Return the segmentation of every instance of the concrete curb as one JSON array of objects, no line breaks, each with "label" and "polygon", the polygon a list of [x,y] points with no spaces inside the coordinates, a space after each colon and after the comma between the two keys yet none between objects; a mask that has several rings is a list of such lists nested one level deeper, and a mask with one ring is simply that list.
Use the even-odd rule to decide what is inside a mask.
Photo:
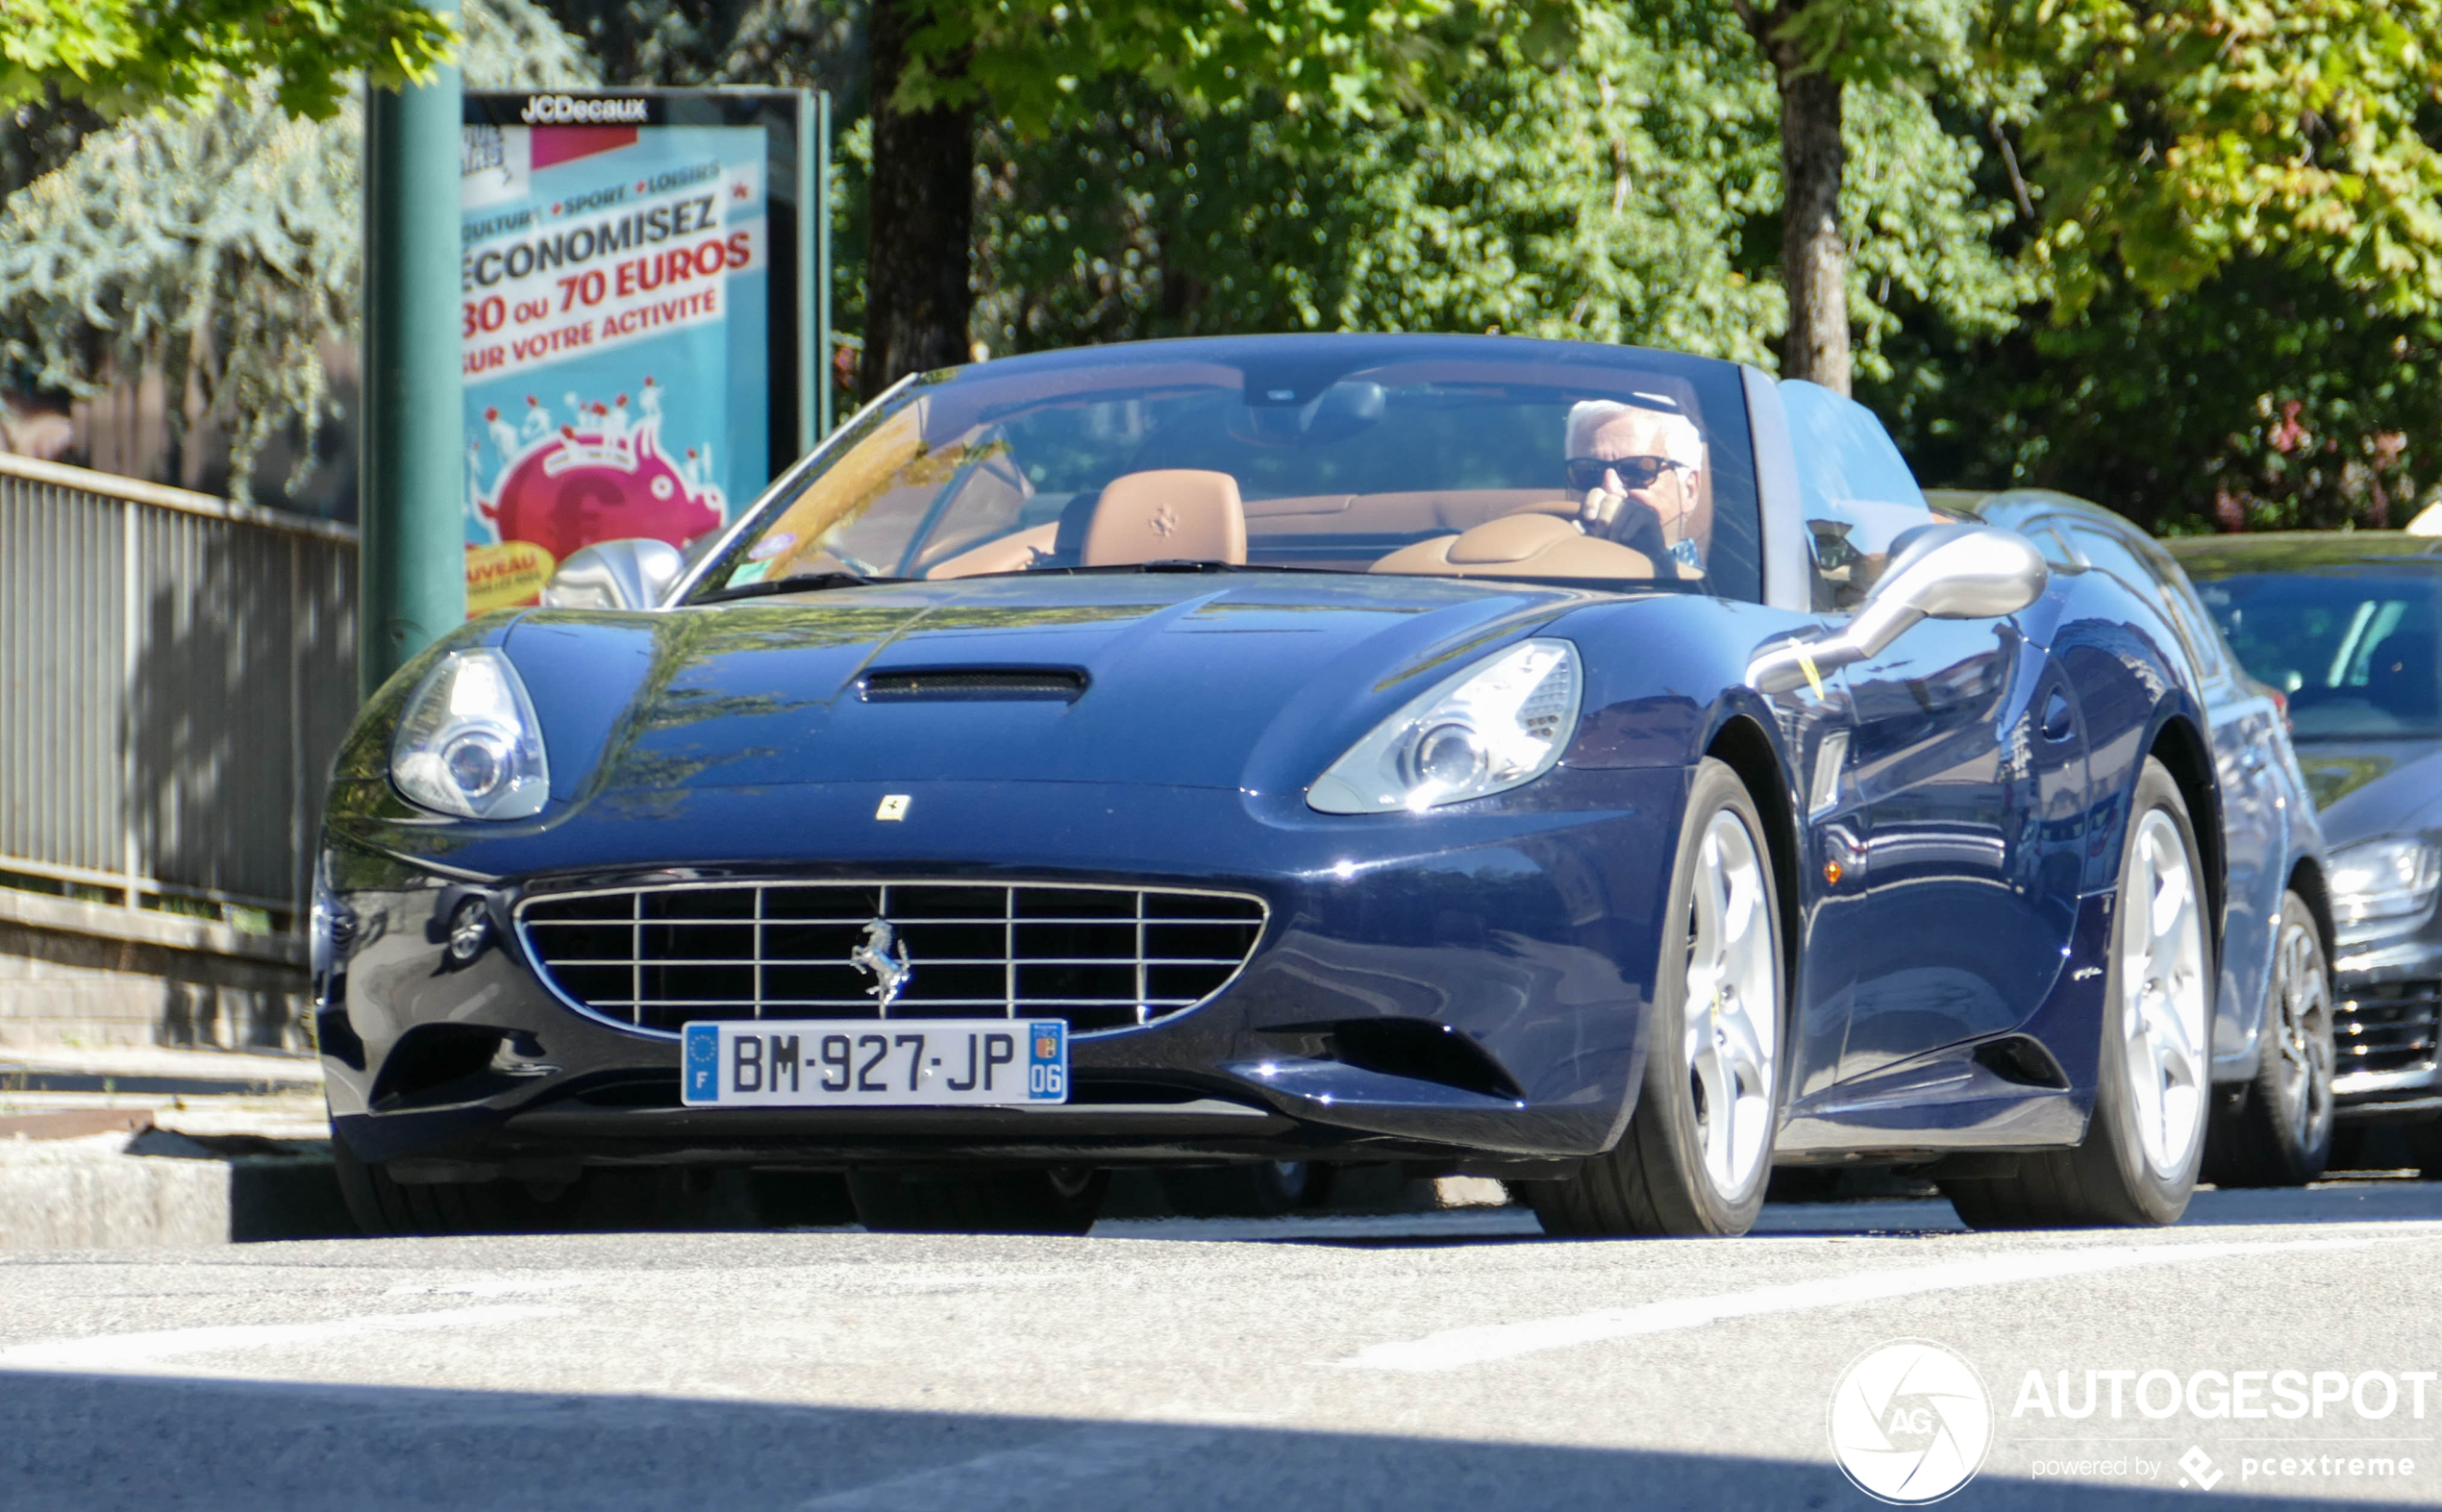
[{"label": "concrete curb", "polygon": [[[99,1117],[150,1122],[144,1110],[22,1116],[27,1128],[0,1131],[0,1252],[181,1248],[285,1240],[358,1237],[359,1231],[345,1207],[326,1141],[248,1134],[188,1134],[153,1127],[86,1134],[71,1122]],[[853,1223],[839,1180],[734,1172],[706,1189],[636,1185],[636,1172],[596,1193],[576,1230],[754,1229]],[[1356,1169],[1332,1200],[1301,1216],[1378,1217],[1500,1205],[1508,1199],[1500,1183],[1481,1178],[1410,1179],[1395,1164]],[[1107,1220],[1166,1219],[1170,1212],[1149,1172],[1124,1172],[1105,1205]]]},{"label": "concrete curb", "polygon": [[152,1129],[74,1139],[0,1141],[0,1252],[209,1246],[260,1240],[353,1236],[356,1230],[346,1212],[325,1146],[241,1136],[196,1138]]}]

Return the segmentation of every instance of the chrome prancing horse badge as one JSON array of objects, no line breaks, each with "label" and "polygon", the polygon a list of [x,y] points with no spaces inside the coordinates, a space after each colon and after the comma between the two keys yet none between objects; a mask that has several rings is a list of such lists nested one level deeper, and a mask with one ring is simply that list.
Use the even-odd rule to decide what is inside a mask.
[{"label": "chrome prancing horse badge", "polygon": [[885,1013],[897,999],[912,977],[913,967],[905,944],[897,939],[894,926],[885,919],[875,918],[864,927],[865,942],[852,948],[849,964],[873,976],[876,982],[865,990],[878,998],[878,1005]]}]

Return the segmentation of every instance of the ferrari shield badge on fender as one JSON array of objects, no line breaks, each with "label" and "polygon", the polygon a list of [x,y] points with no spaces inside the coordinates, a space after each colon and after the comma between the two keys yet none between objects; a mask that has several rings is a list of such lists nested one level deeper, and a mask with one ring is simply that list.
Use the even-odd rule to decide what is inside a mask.
[{"label": "ferrari shield badge on fender", "polygon": [[903,794],[887,794],[881,799],[874,816],[877,821],[901,821],[907,816],[911,796]]}]

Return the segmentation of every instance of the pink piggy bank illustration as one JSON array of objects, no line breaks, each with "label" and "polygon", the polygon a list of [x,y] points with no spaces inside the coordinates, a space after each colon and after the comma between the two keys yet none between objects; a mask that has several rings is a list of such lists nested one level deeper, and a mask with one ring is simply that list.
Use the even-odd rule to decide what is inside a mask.
[{"label": "pink piggy bank illustration", "polygon": [[[649,419],[622,436],[563,426],[554,439],[520,456],[508,470],[483,510],[494,520],[502,542],[525,540],[540,546],[560,561],[586,545],[613,539],[650,536],[678,547],[716,528],[722,521],[720,489],[691,483],[659,447],[657,423]],[[604,417],[604,407],[596,405],[594,417]]]}]

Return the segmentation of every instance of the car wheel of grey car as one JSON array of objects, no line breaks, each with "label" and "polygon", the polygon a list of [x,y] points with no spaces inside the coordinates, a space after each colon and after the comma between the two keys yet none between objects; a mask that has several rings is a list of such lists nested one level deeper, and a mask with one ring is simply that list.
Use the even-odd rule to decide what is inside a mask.
[{"label": "car wheel of grey car", "polygon": [[1232,1165],[1160,1171],[1158,1178],[1167,1203],[1177,1215],[1193,1218],[1278,1217],[1304,1206],[1314,1189],[1320,1185],[1318,1168],[1302,1161],[1264,1161]]},{"label": "car wheel of grey car", "polygon": [[1528,1183],[1529,1197],[1546,1231],[1563,1235],[1736,1235],[1750,1228],[1763,1202],[1780,1107],[1784,977],[1777,887],[1760,813],[1732,769],[1709,757],[1700,765],[1689,799],[1665,914],[1674,929],[1661,953],[1644,1086],[1621,1143],[1566,1180]]},{"label": "car wheel of grey car", "polygon": [[2323,1174],[2332,1154],[2334,1043],[2331,982],[2316,922],[2303,900],[2293,891],[2284,895],[2272,975],[2267,991],[2258,1071],[2236,1108],[2216,1118],[2208,1141],[2205,1177],[2221,1187],[2304,1186]]},{"label": "car wheel of grey car", "polygon": [[1083,1235],[1094,1225],[1109,1178],[1107,1170],[1060,1169],[940,1173],[852,1172],[846,1179],[860,1223],[872,1231],[1006,1233]]},{"label": "car wheel of grey car", "polygon": [[2168,1225],[2182,1214],[2198,1178],[2209,1108],[2209,959],[2204,872],[2187,806],[2166,768],[2149,756],[2134,791],[2120,869],[2107,967],[2095,1105],[2083,1142],[2074,1148],[2015,1156],[2009,1173],[2001,1177],[1937,1179],[1963,1221],[1977,1228]]}]

